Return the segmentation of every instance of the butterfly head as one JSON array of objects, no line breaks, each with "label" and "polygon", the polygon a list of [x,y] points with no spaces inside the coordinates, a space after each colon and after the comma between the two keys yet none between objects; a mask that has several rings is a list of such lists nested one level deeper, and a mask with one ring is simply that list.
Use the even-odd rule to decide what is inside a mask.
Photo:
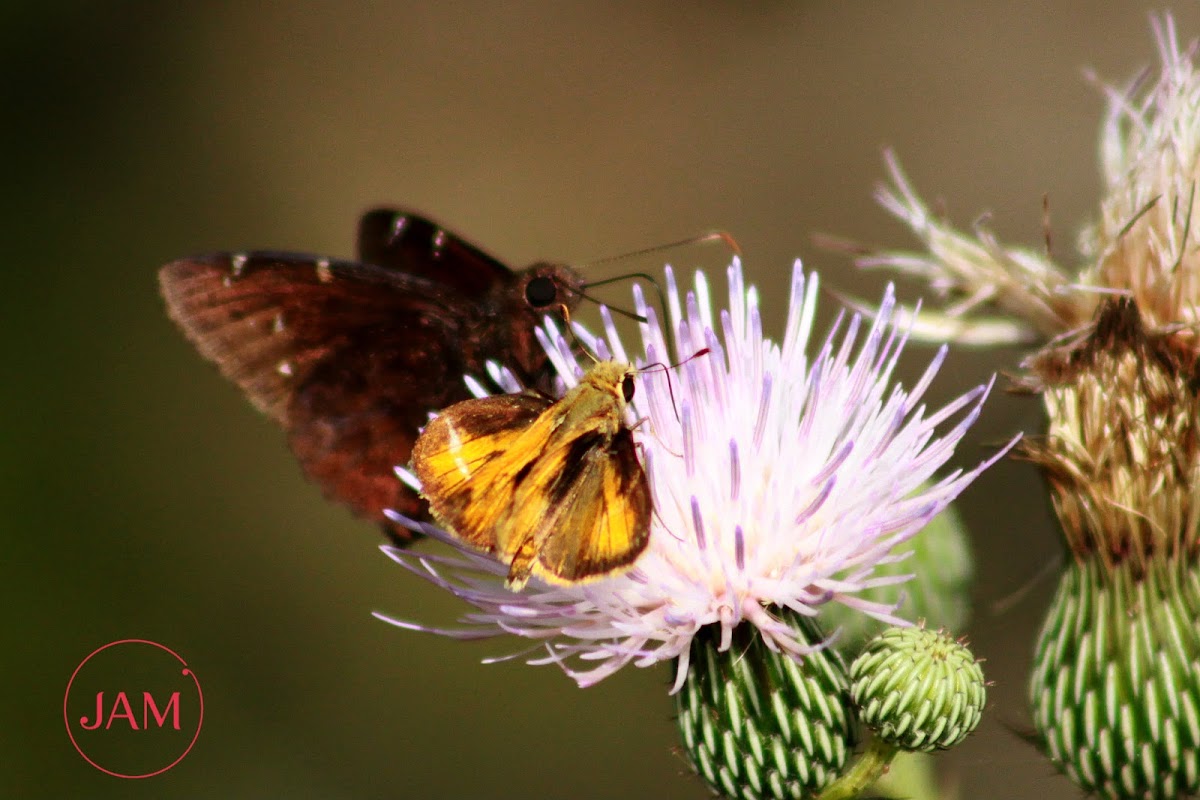
[{"label": "butterfly head", "polygon": [[635,389],[635,377],[637,370],[630,364],[613,360],[597,362],[590,371],[582,378],[582,383],[614,396],[618,408],[622,409],[633,400]]},{"label": "butterfly head", "polygon": [[505,320],[510,332],[510,352],[520,370],[528,378],[536,379],[548,370],[548,360],[535,338],[533,330],[547,313],[561,318],[563,308],[569,313],[575,309],[582,299],[583,278],[564,264],[539,263],[517,273],[514,280],[504,290],[500,301],[501,319]]},{"label": "butterfly head", "polygon": [[516,298],[530,312],[537,315],[555,312],[560,306],[566,306],[569,311],[574,309],[582,298],[581,294],[584,284],[582,277],[572,269],[564,265],[542,262],[529,267],[518,274]]}]

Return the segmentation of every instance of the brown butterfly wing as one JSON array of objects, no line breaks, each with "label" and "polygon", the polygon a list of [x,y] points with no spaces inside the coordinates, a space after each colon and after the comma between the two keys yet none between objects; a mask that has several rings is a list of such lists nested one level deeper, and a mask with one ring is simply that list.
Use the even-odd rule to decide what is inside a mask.
[{"label": "brown butterfly wing", "polygon": [[[178,261],[163,268],[159,276],[169,312],[202,354],[245,390],[254,404],[282,424],[307,476],[319,483],[327,496],[378,522],[398,541],[412,536],[383,518],[383,509],[394,508],[411,517],[425,516],[424,504],[394,476],[393,465],[406,463],[418,430],[429,412],[467,397],[463,374],[482,375],[488,358],[510,365],[531,385],[550,389],[552,370],[532,331],[544,311],[575,307],[581,297],[582,277],[563,265],[539,264],[515,274],[495,259],[427,219],[408,211],[382,208],[370,211],[360,219],[358,245],[363,264],[288,253],[216,254]],[[546,283],[554,286],[546,300]]]},{"label": "brown butterfly wing", "polygon": [[[168,310],[203,355],[246,391],[254,404],[282,423],[305,471],[330,496],[364,516],[386,524],[383,509],[394,508],[412,517],[421,515],[419,499],[395,477],[393,466],[407,462],[418,429],[431,411],[467,397],[462,375],[482,368],[483,355],[468,340],[497,313],[484,302],[465,307],[460,295],[442,285],[375,265],[319,259],[304,254],[264,253],[216,254],[178,261],[164,267],[159,277]],[[503,352],[506,341],[503,330],[487,342],[493,351]]]},{"label": "brown butterfly wing", "polygon": [[358,231],[358,251],[360,260],[409,274],[420,276],[449,287],[471,301],[492,303],[497,311],[497,324],[507,327],[508,347],[504,352],[494,351],[493,356],[515,371],[529,385],[547,393],[553,389],[549,364],[532,330],[543,313],[558,314],[563,306],[572,312],[581,300],[584,287],[583,277],[566,265],[541,261],[515,274],[499,261],[460,237],[449,233],[437,223],[405,209],[382,207],[367,211],[360,219]]},{"label": "brown butterfly wing", "polygon": [[357,243],[359,259],[364,262],[425,278],[452,288],[468,299],[485,297],[498,284],[511,281],[512,273],[506,266],[460,237],[449,233],[438,224],[416,213],[403,209],[381,207],[368,211],[360,218]]}]

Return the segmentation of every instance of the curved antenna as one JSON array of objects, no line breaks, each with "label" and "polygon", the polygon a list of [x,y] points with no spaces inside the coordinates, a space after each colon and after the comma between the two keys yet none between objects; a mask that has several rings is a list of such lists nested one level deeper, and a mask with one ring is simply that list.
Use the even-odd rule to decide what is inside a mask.
[{"label": "curved antenna", "polygon": [[564,318],[565,330],[569,335],[572,341],[572,346],[577,348],[583,352],[596,364],[600,363],[599,357],[588,348],[575,331],[571,323],[570,311],[565,304],[559,304],[559,308]]},{"label": "curved antenna", "polygon": [[[575,294],[582,298],[598,305],[605,306],[611,311],[640,323],[648,323],[648,318],[622,308],[610,305],[580,290],[575,290]],[[632,273],[598,283],[603,283],[636,277],[641,277],[653,283],[653,278],[647,275],[640,273]],[[599,284],[585,284],[584,286],[589,288],[594,285]],[[661,297],[662,291],[655,286]],[[566,306],[560,306],[562,309]]]},{"label": "curved antenna", "polygon": [[660,370],[664,372],[667,379],[669,394],[671,398],[673,410],[675,414],[676,422],[680,421],[678,411],[673,392],[673,387],[670,377],[670,370],[674,369],[687,363],[696,358],[709,354],[711,350],[708,346],[697,351],[690,356],[676,363],[669,366],[659,362],[647,365],[637,371],[644,373],[653,370]]},{"label": "curved antenna", "polygon": [[[736,256],[742,256],[742,250],[732,235],[725,230],[717,230],[696,236],[672,242],[639,249],[615,256],[610,256],[581,265],[579,269],[588,269],[598,265],[650,254],[676,248],[694,245],[718,240],[724,242]],[[658,281],[652,276],[643,272],[632,272],[621,275],[583,284],[582,289],[589,289],[625,280],[641,279],[653,287],[658,298],[658,304],[661,314],[659,325],[668,325],[667,305],[665,295]],[[607,306],[610,310],[641,323],[649,322],[645,317],[614,306]],[[581,291],[577,291],[580,296],[599,305],[606,305]]]},{"label": "curved antenna", "polygon": [[[742,256],[742,250],[734,238],[729,232],[722,230],[718,230],[668,243],[656,245],[632,251],[619,255],[607,257],[584,264],[581,268],[589,268],[603,264],[676,248],[720,240],[725,242],[736,256]],[[621,278],[613,278],[587,285],[592,286],[612,282]]]}]

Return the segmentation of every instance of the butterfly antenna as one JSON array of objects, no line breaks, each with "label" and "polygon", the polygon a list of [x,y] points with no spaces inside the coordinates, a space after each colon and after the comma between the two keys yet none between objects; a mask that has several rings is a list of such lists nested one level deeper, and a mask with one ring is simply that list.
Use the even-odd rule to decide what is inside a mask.
[{"label": "butterfly antenna", "polygon": [[[742,250],[732,235],[728,231],[719,230],[677,241],[634,250],[620,255],[603,258],[581,266],[584,269],[607,263],[646,255],[675,248],[689,246],[718,240],[724,242],[735,255],[742,256]],[[661,313],[660,324],[666,325],[668,318],[665,294],[657,280],[652,276],[643,272],[633,272],[585,284],[582,288],[589,289],[625,280],[640,279],[646,282],[654,288]],[[647,318],[609,305],[611,310],[642,323],[648,322]],[[600,304],[597,300],[581,292],[578,293],[584,298]]]},{"label": "butterfly antenna", "polygon": [[[603,264],[677,248],[715,241],[724,241],[737,257],[742,255],[742,250],[734,238],[728,231],[718,230],[672,242],[643,248],[618,255],[606,257],[583,265],[583,268],[590,268]],[[587,284],[594,286],[622,279],[618,277]]]},{"label": "butterfly antenna", "polygon": [[[596,304],[605,306],[611,311],[640,323],[648,323],[648,318],[625,309],[607,304],[592,296],[580,290],[576,290],[576,294],[580,297]],[[622,276],[616,280],[633,277],[642,277],[652,281],[649,276],[641,275],[631,275],[627,276]],[[661,291],[656,285],[660,295],[661,297]],[[602,281],[605,283],[610,281]]]},{"label": "butterfly antenna", "polygon": [[694,353],[689,357],[670,366],[660,363],[654,363],[642,368],[639,372],[646,372],[657,369],[663,371],[667,376],[669,394],[677,422],[680,421],[678,411],[673,392],[673,386],[670,376],[670,371],[689,362],[694,359],[708,354],[712,351],[706,347]]},{"label": "butterfly antenna", "polygon": [[564,304],[560,304],[559,307],[563,316],[566,329],[569,334],[572,341],[572,346],[577,347],[596,363],[600,363],[600,359],[587,346],[579,337],[572,326],[569,308]]}]

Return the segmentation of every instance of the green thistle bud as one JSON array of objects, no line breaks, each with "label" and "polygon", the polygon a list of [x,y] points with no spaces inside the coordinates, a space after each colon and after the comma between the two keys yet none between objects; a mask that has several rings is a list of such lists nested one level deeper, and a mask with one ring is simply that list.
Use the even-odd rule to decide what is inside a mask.
[{"label": "green thistle bud", "polygon": [[970,650],[947,634],[923,628],[890,628],[872,640],[850,667],[851,696],[859,711],[861,721],[886,743],[905,750],[926,752],[954,747],[977,727],[986,701],[986,687],[982,670]]},{"label": "green thistle bud", "polygon": [[[730,798],[812,798],[841,774],[857,740],[848,694],[844,661],[831,649],[816,650],[799,660],[768,648],[753,625],[736,627],[730,648],[718,652],[719,627],[701,630],[691,643],[689,672],[677,697],[678,724],[691,765],[716,792]],[[808,642],[817,643],[824,637],[809,618],[792,615],[792,624]]]},{"label": "green thistle bud", "polygon": [[[970,585],[975,568],[964,522],[953,504],[948,506],[914,537],[895,548],[900,552],[911,551],[911,555],[902,561],[880,564],[873,573],[874,577],[915,575],[911,580],[871,587],[859,593],[860,599],[898,607],[896,614],[908,620],[925,619],[928,625],[954,632],[962,630],[970,614]],[[886,755],[877,777],[869,774],[862,779],[881,797],[938,797],[933,756],[918,751]],[[818,621],[824,630],[837,633],[830,645],[849,659],[861,652],[868,640],[889,627],[886,623],[842,603],[828,603],[821,607]]]},{"label": "green thistle bud", "polygon": [[1139,576],[1131,564],[1110,572],[1096,558],[1081,564],[1072,564],[1062,579],[1038,641],[1030,687],[1035,727],[1047,756],[1080,786],[1107,798],[1176,798],[1200,791],[1200,574],[1195,567],[1179,568],[1172,563]]}]

